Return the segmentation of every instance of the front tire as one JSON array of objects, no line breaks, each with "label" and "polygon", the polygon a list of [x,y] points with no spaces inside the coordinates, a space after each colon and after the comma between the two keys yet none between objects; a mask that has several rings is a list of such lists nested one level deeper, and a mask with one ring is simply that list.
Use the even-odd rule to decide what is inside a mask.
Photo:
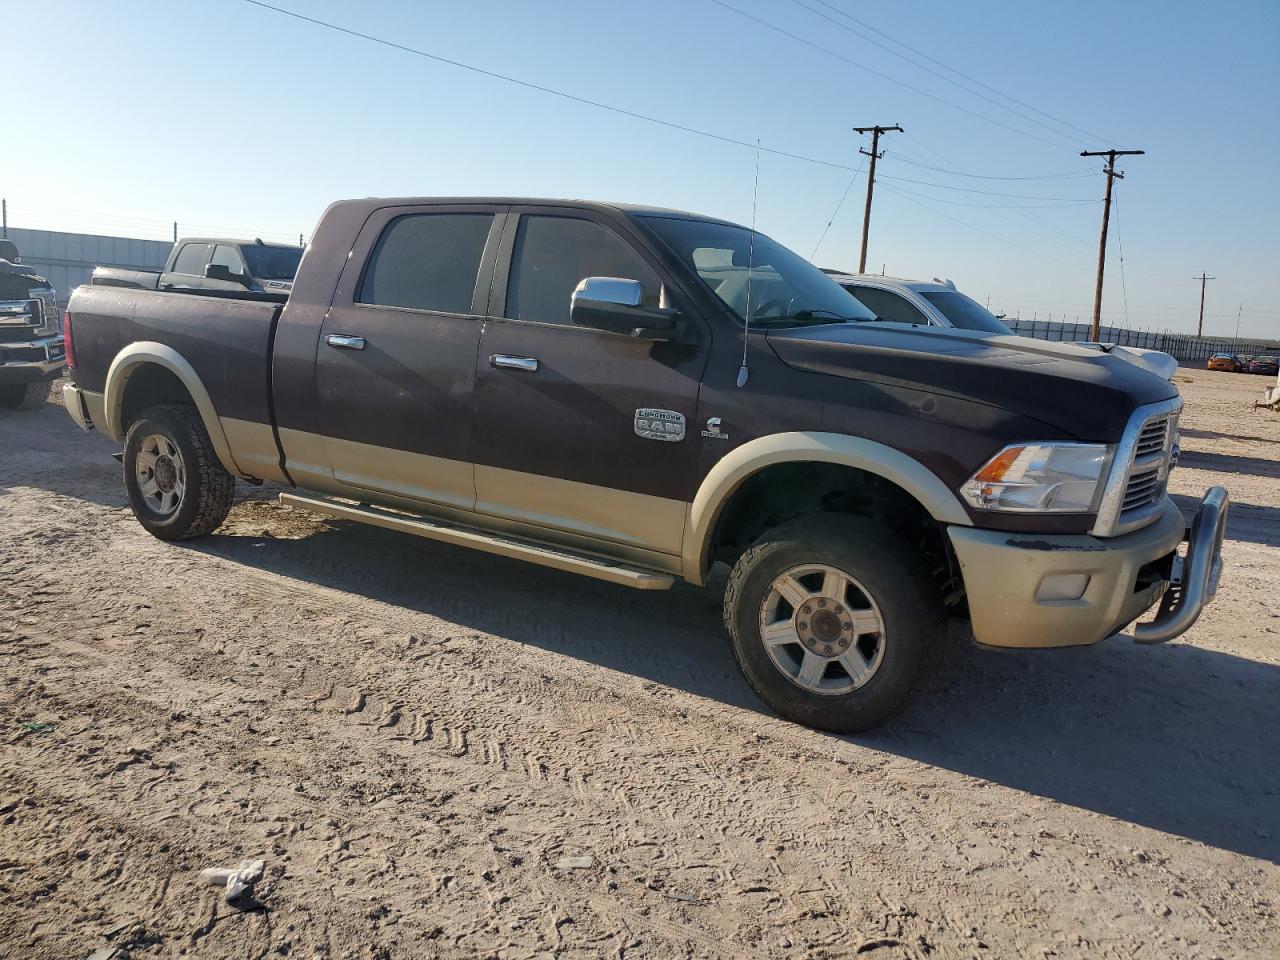
[{"label": "front tire", "polygon": [[177,405],[164,405],[148,409],[130,427],[126,436],[123,463],[124,482],[134,515],[148,532],[162,540],[188,539],[210,533],[225,520],[234,498],[234,479],[218,460],[202,421],[192,407]]},{"label": "front tire", "polygon": [[0,408],[12,410],[28,411],[42,408],[47,401],[50,393],[51,381],[40,381],[23,384],[0,384]]},{"label": "front tire", "polygon": [[725,595],[724,617],[737,661],[753,690],[784,718],[833,733],[853,733],[879,726],[900,712],[908,703],[929,648],[942,634],[946,618],[940,591],[922,555],[887,528],[863,518],[830,514],[802,518],[769,530],[735,563]]}]

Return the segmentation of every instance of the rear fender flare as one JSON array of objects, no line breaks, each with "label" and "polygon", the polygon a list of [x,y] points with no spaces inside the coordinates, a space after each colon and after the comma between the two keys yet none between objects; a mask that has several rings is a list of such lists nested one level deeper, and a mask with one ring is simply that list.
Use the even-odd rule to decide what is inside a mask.
[{"label": "rear fender flare", "polygon": [[118,441],[123,441],[122,409],[127,383],[132,374],[146,365],[153,364],[163,367],[175,375],[190,395],[201,418],[219,461],[233,475],[244,475],[237,466],[209,393],[191,364],[173,348],[156,342],[136,342],[126,347],[115,356],[108,370],[104,394],[105,432]]},{"label": "rear fender flare", "polygon": [[789,432],[757,438],[732,450],[713,467],[702,483],[689,507],[682,561],[685,579],[698,584],[704,583],[708,571],[712,536],[723,508],[743,482],[765,468],[783,463],[822,462],[850,466],[882,477],[894,483],[916,499],[931,516],[940,523],[971,526],[972,522],[959,500],[940,478],[917,460],[893,448],[868,439],[826,432]]}]

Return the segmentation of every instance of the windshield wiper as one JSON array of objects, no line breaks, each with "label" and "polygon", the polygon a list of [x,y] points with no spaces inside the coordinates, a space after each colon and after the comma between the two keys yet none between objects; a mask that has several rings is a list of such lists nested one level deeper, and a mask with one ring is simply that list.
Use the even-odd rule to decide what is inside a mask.
[{"label": "windshield wiper", "polygon": [[763,318],[753,318],[753,324],[783,325],[808,325],[856,322],[857,318],[845,317],[835,312],[819,308],[801,310],[794,313],[780,316]]}]

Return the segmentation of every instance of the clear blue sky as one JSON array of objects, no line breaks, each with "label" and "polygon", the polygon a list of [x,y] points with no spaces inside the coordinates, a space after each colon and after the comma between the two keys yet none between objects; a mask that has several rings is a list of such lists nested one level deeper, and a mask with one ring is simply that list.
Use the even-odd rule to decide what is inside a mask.
[{"label": "clear blue sky", "polygon": [[[1210,273],[1206,331],[1230,334],[1243,302],[1242,334],[1280,336],[1280,54],[1280,4],[1273,2],[1034,3],[823,0],[723,0],[831,52],[823,52],[708,0],[351,2],[274,0],[280,6],[467,63],[731,138],[852,166],[860,160],[854,126],[901,123],[908,133],[884,138],[868,267],[907,277],[947,276],[994,309],[1085,317],[1091,309],[1103,176],[1008,181],[955,176],[919,164],[990,177],[1032,177],[1088,171],[1080,149],[1139,147],[1148,155],[1124,160],[1108,260],[1105,320],[1130,325],[1194,329],[1201,269]],[[548,96],[291,19],[243,2],[0,0],[5,36],[45,59],[38,70],[9,72],[10,85],[49,125],[31,124],[0,156],[0,192],[10,200],[10,224],[163,237],[166,222],[284,235],[308,234],[327,201],[351,196],[505,194],[582,197],[662,204],[751,222],[754,151]],[[807,256],[813,250],[853,173],[764,153],[760,163],[758,227]],[[855,267],[866,176],[858,177],[815,258],[823,266]],[[919,57],[840,15],[841,11],[1000,92],[977,86],[926,60],[927,67],[970,87],[964,90],[867,41],[865,35],[911,58]],[[1126,254],[1123,291],[1117,239]]]}]

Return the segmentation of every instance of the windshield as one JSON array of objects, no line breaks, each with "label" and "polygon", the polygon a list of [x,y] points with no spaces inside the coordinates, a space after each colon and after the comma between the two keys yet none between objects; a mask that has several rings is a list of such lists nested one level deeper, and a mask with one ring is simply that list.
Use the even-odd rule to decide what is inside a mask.
[{"label": "windshield", "polygon": [[963,294],[955,291],[937,292],[926,292],[920,291],[921,295],[940,311],[957,328],[1003,334],[1011,334],[1012,330],[974,300]]},{"label": "windshield", "polygon": [[289,247],[245,244],[240,248],[252,277],[261,280],[293,281],[303,252],[301,248]]},{"label": "windshield", "polygon": [[774,327],[875,320],[875,316],[850,294],[806,260],[763,235],[752,231],[738,226],[694,220],[641,215],[640,220],[664,241],[741,320],[746,319],[749,295],[751,324]]}]

